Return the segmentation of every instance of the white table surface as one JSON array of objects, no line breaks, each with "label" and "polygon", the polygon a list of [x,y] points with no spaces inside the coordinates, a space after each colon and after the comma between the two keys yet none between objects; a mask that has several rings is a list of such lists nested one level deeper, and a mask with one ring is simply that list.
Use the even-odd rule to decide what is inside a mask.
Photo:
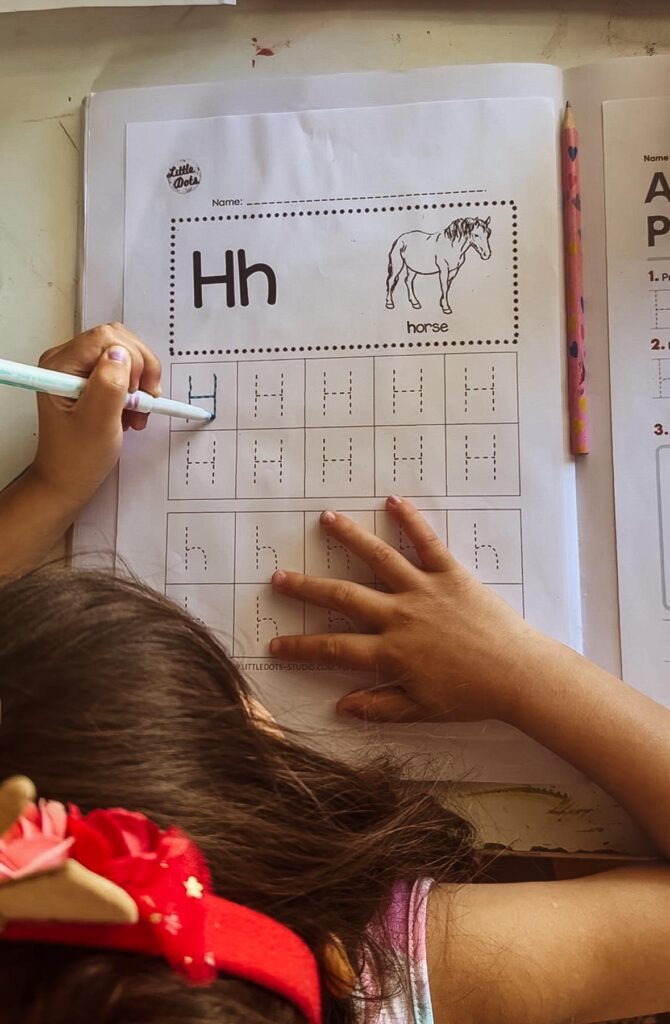
[{"label": "white table surface", "polygon": [[[500,61],[545,61],[565,66],[613,57],[670,52],[670,5],[667,0],[610,0],[564,0],[550,4],[525,0],[459,0],[452,2],[348,0],[344,2],[240,0],[237,7],[185,7],[77,10],[0,14],[0,352],[3,357],[33,362],[42,350],[72,336],[76,314],[78,220],[81,195],[81,102],[88,92],[122,87],[301,73],[322,73]],[[594,786],[575,792],[470,785],[462,787],[462,798],[486,840],[523,849],[644,854],[649,847],[625,813]],[[33,402],[24,394],[4,390],[0,407],[0,486],[12,478],[30,459],[35,437]]]}]

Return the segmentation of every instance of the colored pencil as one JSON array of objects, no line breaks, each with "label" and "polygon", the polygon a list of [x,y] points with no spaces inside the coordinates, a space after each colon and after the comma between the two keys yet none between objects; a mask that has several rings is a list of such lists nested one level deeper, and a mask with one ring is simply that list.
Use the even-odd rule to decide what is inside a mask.
[{"label": "colored pencil", "polygon": [[585,328],[583,282],[579,156],[579,142],[572,107],[567,103],[561,133],[561,152],[564,236],[566,323],[568,361],[568,391],[570,446],[573,455],[587,454],[589,450],[589,433],[588,404],[586,392],[585,345]]},{"label": "colored pencil", "polygon": [[[86,385],[86,378],[11,361],[0,359],[0,384],[51,394],[76,400],[80,397]],[[200,407],[168,399],[154,397],[143,391],[138,390],[127,394],[124,406],[127,410],[148,413],[152,412],[198,422],[210,422],[213,418],[213,414]]]}]

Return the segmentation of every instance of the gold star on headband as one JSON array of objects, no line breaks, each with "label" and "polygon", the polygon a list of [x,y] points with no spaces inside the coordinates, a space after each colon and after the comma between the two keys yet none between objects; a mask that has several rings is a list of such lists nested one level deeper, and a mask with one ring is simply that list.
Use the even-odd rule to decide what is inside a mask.
[{"label": "gold star on headband", "polygon": [[183,884],[188,897],[196,899],[201,899],[203,893],[204,887],[195,876],[190,876]]}]

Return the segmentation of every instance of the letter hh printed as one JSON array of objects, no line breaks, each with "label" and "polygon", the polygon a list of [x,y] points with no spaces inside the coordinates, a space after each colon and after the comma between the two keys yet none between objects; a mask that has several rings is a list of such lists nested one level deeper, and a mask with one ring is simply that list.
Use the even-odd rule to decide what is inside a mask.
[{"label": "letter hh printed", "polygon": [[[225,273],[205,276],[202,271],[202,253],[197,250],[193,251],[193,299],[196,310],[203,307],[203,287],[207,285],[223,284],[226,288],[226,305],[230,308],[236,306],[235,253],[227,248],[225,252]],[[249,306],[249,279],[255,274],[265,274],[267,285],[266,304],[275,305],[277,297],[277,283],[275,273],[268,264],[258,263],[247,266],[245,249],[238,249],[237,254],[237,270],[239,281],[239,301],[242,306]]]}]

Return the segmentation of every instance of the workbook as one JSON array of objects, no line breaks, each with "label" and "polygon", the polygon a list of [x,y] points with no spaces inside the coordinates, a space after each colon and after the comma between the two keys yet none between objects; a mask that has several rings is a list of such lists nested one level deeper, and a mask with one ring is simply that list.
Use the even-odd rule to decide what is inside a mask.
[{"label": "workbook", "polygon": [[[670,61],[654,57],[568,71],[541,65],[486,66],[154,88],[95,94],[87,105],[82,325],[121,319],[159,354],[166,395],[211,411],[210,424],[152,416],[144,433],[126,435],[118,476],[97,497],[76,529],[75,548],[80,560],[105,551],[216,632],[278,722],[300,729],[318,746],[353,756],[379,742],[409,756],[413,771],[497,781],[558,782],[573,771],[516,731],[498,722],[369,728],[335,718],[336,697],[373,680],[353,672],[274,662],[268,644],[277,634],[346,633],[355,627],[341,615],[274,595],[269,579],[279,567],[380,587],[370,568],[319,530],[319,512],[336,507],[416,561],[416,553],[384,509],[387,494],[410,496],[457,557],[481,580],[540,629],[583,652],[658,700],[670,703],[670,97]],[[565,99],[570,99],[580,133],[588,391],[592,451],[575,462],[568,445],[559,126]]]}]

